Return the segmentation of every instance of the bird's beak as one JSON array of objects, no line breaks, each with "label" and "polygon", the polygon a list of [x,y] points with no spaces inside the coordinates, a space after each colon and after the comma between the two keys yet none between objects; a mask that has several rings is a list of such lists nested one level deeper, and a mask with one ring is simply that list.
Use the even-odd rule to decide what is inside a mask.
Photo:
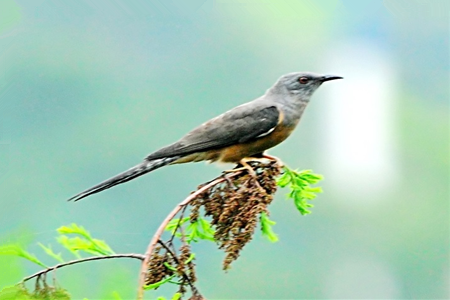
[{"label": "bird's beak", "polygon": [[321,77],[321,81],[324,82],[332,80],[341,79],[343,79],[343,77],[334,75],[325,75]]}]

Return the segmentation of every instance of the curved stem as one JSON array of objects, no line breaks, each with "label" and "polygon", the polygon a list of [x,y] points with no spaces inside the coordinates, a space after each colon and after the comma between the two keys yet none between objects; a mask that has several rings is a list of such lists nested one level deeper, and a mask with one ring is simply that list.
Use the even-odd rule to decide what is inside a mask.
[{"label": "curved stem", "polygon": [[23,279],[22,282],[25,282],[33,278],[38,277],[47,273],[63,267],[80,263],[90,261],[107,259],[122,258],[133,258],[141,260],[145,259],[144,255],[140,254],[112,254],[114,255],[96,256],[85,258],[74,260],[63,263],[58,264],[54,266],[40,271]]},{"label": "curved stem", "polygon": [[[141,270],[139,278],[138,294],[137,299],[142,300],[144,295],[144,291],[145,281],[149,261],[152,253],[156,245],[160,239],[168,224],[182,209],[202,193],[207,190],[216,185],[227,180],[222,176],[210,182],[202,187],[191,194],[181,202],[169,213],[165,219],[160,225],[153,237],[148,246],[141,266]],[[233,174],[227,176],[232,177],[238,175],[243,171],[237,171]]]},{"label": "curved stem", "polygon": [[[180,264],[180,262],[175,254],[165,243],[160,240],[158,240],[158,242],[161,246],[165,248],[166,250],[172,257],[176,262],[178,264]],[[197,289],[184,271],[183,272],[183,277],[188,283],[191,288],[195,295],[196,294],[198,293]]]}]

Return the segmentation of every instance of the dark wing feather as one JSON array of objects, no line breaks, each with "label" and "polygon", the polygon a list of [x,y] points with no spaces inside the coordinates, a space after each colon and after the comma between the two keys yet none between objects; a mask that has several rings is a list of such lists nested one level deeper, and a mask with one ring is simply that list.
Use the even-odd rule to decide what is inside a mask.
[{"label": "dark wing feather", "polygon": [[247,142],[258,138],[265,135],[276,127],[280,119],[280,111],[274,106],[257,105],[253,102],[235,108],[201,125],[190,132],[177,142],[161,149],[149,155],[147,158],[149,160],[180,155],[185,155],[197,152],[202,152],[207,150],[220,148],[235,144]]}]

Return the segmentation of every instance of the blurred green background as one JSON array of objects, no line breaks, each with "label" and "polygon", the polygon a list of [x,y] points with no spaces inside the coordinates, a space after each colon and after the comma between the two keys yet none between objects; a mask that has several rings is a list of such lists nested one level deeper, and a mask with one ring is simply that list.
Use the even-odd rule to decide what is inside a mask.
[{"label": "blurred green background", "polygon": [[[44,257],[36,242],[54,243],[55,228],[74,222],[83,225],[95,236],[106,240],[118,252],[144,252],[149,239],[169,210],[199,184],[218,175],[223,167],[200,163],[169,167],[76,203],[65,202],[68,197],[138,163],[146,154],[176,140],[196,125],[228,109],[259,96],[284,73],[304,70],[344,76],[346,80],[327,83],[316,92],[298,128],[286,142],[269,152],[284,160],[290,167],[313,170],[324,175],[323,192],[316,200],[312,215],[301,217],[292,204],[284,200],[285,191],[279,191],[271,210],[280,242],[272,244],[257,235],[228,273],[221,271],[222,254],[211,244],[195,245],[198,255],[199,289],[209,299],[448,299],[449,289],[449,2],[437,0],[357,0],[198,0],[186,1],[164,0],[81,0],[77,1],[29,0],[0,0],[0,242],[25,241],[32,252]],[[62,269],[57,272],[59,283],[70,290],[74,298],[108,298],[115,289],[124,298],[134,298],[139,266],[137,261],[103,261]],[[3,257],[0,286],[12,284],[40,268]],[[169,292],[158,291],[146,295],[150,298]]]}]

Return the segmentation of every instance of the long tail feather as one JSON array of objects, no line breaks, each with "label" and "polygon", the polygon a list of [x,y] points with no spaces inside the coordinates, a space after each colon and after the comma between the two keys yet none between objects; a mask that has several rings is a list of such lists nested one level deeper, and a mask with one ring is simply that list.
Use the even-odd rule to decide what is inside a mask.
[{"label": "long tail feather", "polygon": [[149,161],[145,161],[133,167],[126,171],[119,174],[96,185],[68,199],[68,201],[77,201],[82,199],[93,194],[97,193],[110,188],[114,186],[128,181],[150,172],[158,168],[162,167],[171,163],[175,161],[181,157],[177,156],[176,157],[162,158]]}]

